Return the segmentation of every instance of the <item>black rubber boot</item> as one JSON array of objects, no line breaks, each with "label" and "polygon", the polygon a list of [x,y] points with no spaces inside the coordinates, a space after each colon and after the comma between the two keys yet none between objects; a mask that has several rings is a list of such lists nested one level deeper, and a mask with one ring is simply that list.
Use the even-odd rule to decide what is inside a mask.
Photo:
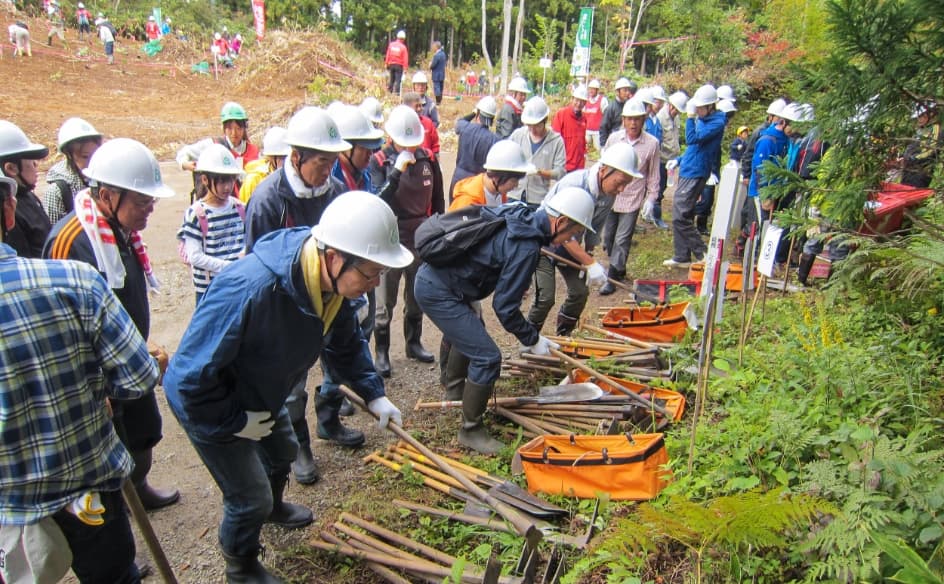
[{"label": "black rubber boot", "polygon": [[348,417],[353,416],[356,412],[354,405],[345,397],[339,412],[340,417]]},{"label": "black rubber boot", "polygon": [[266,522],[290,529],[295,529],[307,526],[313,522],[313,514],[311,510],[304,506],[283,501],[283,496],[288,480],[288,475],[277,478],[269,477],[273,496],[273,508]]},{"label": "black rubber boot", "polygon": [[133,485],[144,508],[149,511],[159,509],[173,504],[179,501],[180,495],[179,490],[167,490],[157,489],[148,484],[147,477],[152,465],[153,449],[130,452],[135,465],[130,477]]},{"label": "black rubber boot", "polygon": [[459,401],[463,399],[463,395],[469,362],[468,358],[452,346],[446,358],[446,366],[443,378],[443,383],[446,401]]},{"label": "black rubber boot", "polygon": [[600,288],[598,292],[601,296],[605,296],[613,294],[617,289],[613,282],[611,280],[621,281],[625,278],[625,273],[615,269],[611,266],[608,270],[608,281]]},{"label": "black rubber boot", "polygon": [[361,431],[345,427],[340,420],[339,414],[345,397],[339,391],[324,396],[319,385],[316,396],[317,434],[319,438],[332,441],[342,446],[350,448],[357,448],[363,445],[365,441],[365,436]]},{"label": "black rubber boot", "polygon": [[815,255],[804,253],[800,255],[798,270],[798,280],[803,286],[807,285],[807,280],[815,259]]},{"label": "black rubber boot", "polygon": [[421,343],[422,327],[422,316],[418,319],[406,319],[404,322],[404,331],[406,343],[406,357],[425,363],[433,363],[435,359],[432,353],[426,350]]},{"label": "black rubber boot", "polygon": [[459,432],[458,440],[461,444],[482,454],[489,455],[497,454],[504,446],[504,444],[490,436],[483,423],[483,417],[493,390],[494,384],[481,385],[467,380],[463,391],[462,426]]},{"label": "black rubber boot", "polygon": [[377,326],[374,331],[375,343],[375,354],[374,365],[377,372],[384,378],[389,378],[392,374],[392,370],[389,358],[390,336],[390,331],[389,326],[383,327]]},{"label": "black rubber boot", "polygon": [[699,234],[705,236],[710,234],[708,227],[708,217],[701,215],[696,215],[695,222],[696,228]]},{"label": "black rubber boot", "polygon": [[226,567],[225,573],[228,584],[281,584],[284,582],[277,578],[266,569],[258,560],[259,551],[243,556],[236,556],[228,554],[225,551],[221,553],[225,559]]},{"label": "black rubber boot", "polygon": [[576,327],[578,323],[578,319],[569,316],[559,312],[557,316],[556,325],[556,334],[559,336],[569,336]]},{"label": "black rubber boot", "polygon": [[[299,444],[298,452],[291,466],[292,472],[297,482],[304,485],[315,484],[320,478],[320,471],[313,456],[310,443],[310,433],[307,421],[304,415],[308,398],[306,393],[303,398],[293,405],[290,410],[300,410],[296,412],[298,419],[292,419],[293,429]],[[296,418],[291,411],[289,416]]]}]

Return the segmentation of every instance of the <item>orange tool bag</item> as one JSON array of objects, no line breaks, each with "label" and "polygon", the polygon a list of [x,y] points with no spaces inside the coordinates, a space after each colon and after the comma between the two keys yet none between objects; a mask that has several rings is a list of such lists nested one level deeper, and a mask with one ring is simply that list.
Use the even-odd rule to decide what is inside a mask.
[{"label": "orange tool bag", "polygon": [[529,491],[583,498],[596,498],[602,493],[608,493],[612,500],[648,500],[654,498],[668,484],[669,471],[663,468],[669,461],[662,433],[629,435],[549,435],[539,436],[519,448],[518,453],[527,478]]},{"label": "orange tool bag", "polygon": [[[739,263],[731,263],[728,268],[725,285],[725,290],[729,292],[741,292],[743,284],[743,266]],[[689,273],[689,279],[701,283],[705,276],[705,263],[694,263],[690,266]],[[754,286],[756,287],[759,281],[759,275],[755,270],[754,277]]]}]

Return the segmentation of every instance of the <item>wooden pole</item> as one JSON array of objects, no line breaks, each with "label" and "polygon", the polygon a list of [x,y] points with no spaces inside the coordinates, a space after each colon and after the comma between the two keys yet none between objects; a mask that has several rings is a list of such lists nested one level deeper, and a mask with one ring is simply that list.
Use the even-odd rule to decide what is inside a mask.
[{"label": "wooden pole", "polygon": [[163,550],[150,522],[146,512],[130,480],[126,480],[122,485],[122,495],[131,512],[132,517],[137,525],[154,560],[158,571],[165,584],[177,584],[177,580],[166,555]]}]

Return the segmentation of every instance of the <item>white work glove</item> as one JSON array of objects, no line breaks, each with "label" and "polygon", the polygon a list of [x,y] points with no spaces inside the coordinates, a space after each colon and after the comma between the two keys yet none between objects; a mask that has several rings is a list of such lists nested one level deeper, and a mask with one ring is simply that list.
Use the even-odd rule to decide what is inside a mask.
[{"label": "white work glove", "polygon": [[271,434],[275,421],[272,417],[270,412],[266,411],[246,411],[247,421],[243,429],[236,433],[235,436],[255,441],[258,441]]},{"label": "white work glove", "polygon": [[409,165],[413,164],[416,160],[415,156],[412,152],[404,150],[399,153],[395,161],[394,166],[399,172],[404,172]]},{"label": "white work glove", "polygon": [[691,99],[686,106],[686,110],[685,112],[688,117],[696,117],[696,107]]},{"label": "white work glove", "polygon": [[653,219],[654,203],[647,199],[644,203],[642,207],[641,214],[642,219],[646,221],[652,221]]},{"label": "white work glove", "polygon": [[86,491],[68,505],[67,510],[84,523],[91,526],[98,526],[104,523],[103,516],[106,510],[101,503],[99,492],[90,491]]},{"label": "white work glove", "polygon": [[543,336],[539,335],[538,341],[533,345],[530,346],[520,345],[520,353],[529,353],[540,356],[545,356],[550,355],[550,349],[559,349],[560,345],[550,340]]},{"label": "white work glove", "polygon": [[666,162],[666,167],[667,171],[671,171],[677,168],[679,164],[678,160],[676,159],[672,159]]},{"label": "white work glove", "polygon": [[718,178],[716,174],[712,173],[709,177],[706,183],[707,186],[714,186],[718,184]]},{"label": "white work glove", "polygon": [[595,262],[587,267],[587,283],[599,286],[604,285],[607,281],[606,271],[599,262]]},{"label": "white work glove", "polygon": [[368,410],[378,418],[378,425],[381,429],[385,429],[390,421],[399,426],[402,426],[402,415],[400,411],[386,396],[377,398],[368,403]]}]

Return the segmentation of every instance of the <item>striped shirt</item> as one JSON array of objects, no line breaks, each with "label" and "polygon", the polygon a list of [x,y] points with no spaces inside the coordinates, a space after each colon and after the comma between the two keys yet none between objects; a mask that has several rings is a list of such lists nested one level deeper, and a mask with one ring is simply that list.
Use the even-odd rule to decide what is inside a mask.
[{"label": "striped shirt", "polygon": [[105,408],[105,398],[135,399],[152,390],[158,380],[158,368],[132,321],[96,270],[87,264],[71,261],[31,260],[17,257],[12,248],[0,243],[0,435],[0,525],[28,525],[57,512],[86,490],[116,491],[132,469],[132,461],[115,432]]},{"label": "striped shirt", "polygon": [[[205,293],[212,279],[225,267],[239,258],[245,248],[245,234],[244,211],[240,211],[235,199],[231,197],[225,206],[216,208],[199,201],[186,210],[183,223],[177,234],[177,238],[183,240],[187,251],[188,260],[192,268],[193,282],[197,293]],[[205,215],[206,234],[197,212],[198,205]]]}]

